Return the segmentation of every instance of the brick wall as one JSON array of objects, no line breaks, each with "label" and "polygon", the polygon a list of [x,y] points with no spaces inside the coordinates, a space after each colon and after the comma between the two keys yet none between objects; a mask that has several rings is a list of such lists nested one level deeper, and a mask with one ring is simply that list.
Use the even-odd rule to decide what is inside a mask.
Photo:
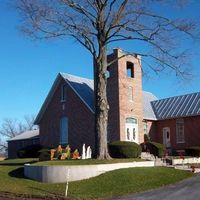
[{"label": "brick wall", "polygon": [[[42,146],[51,147],[55,147],[59,145],[60,139],[60,120],[63,116],[68,118],[68,141],[72,149],[78,148],[81,153],[82,149],[82,146],[85,142],[86,146],[90,145],[94,151],[95,136],[94,138],[94,115],[86,106],[83,102],[72,89],[64,80],[61,80],[57,87],[55,92],[42,117],[40,121],[40,138]],[[61,86],[66,83],[66,101],[61,103]]]},{"label": "brick wall", "polygon": [[176,140],[176,119],[171,119],[159,121],[156,122],[156,134],[155,141],[160,142],[158,143],[163,143],[163,128],[165,127],[169,127],[170,129],[170,136],[171,144],[172,148],[179,150],[185,149],[186,147],[195,146],[200,146],[200,116],[188,117],[183,118],[184,120],[184,128],[185,142],[183,143],[177,143]]},{"label": "brick wall", "polygon": [[[139,143],[143,142],[144,136],[143,138],[144,133],[143,126],[143,113],[142,80],[141,66],[140,61],[141,61],[139,56],[136,57],[132,56],[127,56],[122,58],[117,61],[113,65],[109,67],[110,73],[111,71],[111,76],[108,80],[108,95],[109,99],[110,107],[113,106],[110,111],[110,122],[113,124],[110,126],[115,126],[115,129],[111,128],[116,135],[114,137],[112,134],[111,138],[114,138],[118,140],[125,141],[126,139],[125,123],[127,117],[131,117],[136,118],[138,121]],[[126,66],[126,62],[130,62],[134,64],[134,78],[127,77]],[[123,55],[123,51],[119,49],[115,49],[112,55],[110,55],[109,60],[118,58]],[[133,87],[133,101],[128,100],[128,89],[130,86]]]},{"label": "brick wall", "polygon": [[147,128],[146,132],[147,130],[147,135],[149,135],[149,136],[152,141],[156,141],[156,130],[157,132],[156,127],[156,121],[144,120],[143,125],[144,126],[146,126],[146,122],[147,124]]},{"label": "brick wall", "polygon": [[[117,62],[114,62],[109,68],[110,76],[107,80],[107,95],[109,106],[110,110],[109,108],[108,127],[108,142],[115,141],[119,141],[120,139],[120,125],[119,120],[120,122],[119,115],[119,92],[118,71],[118,67]],[[112,54],[108,56],[108,62],[109,62],[115,59],[117,57],[113,54]]]}]

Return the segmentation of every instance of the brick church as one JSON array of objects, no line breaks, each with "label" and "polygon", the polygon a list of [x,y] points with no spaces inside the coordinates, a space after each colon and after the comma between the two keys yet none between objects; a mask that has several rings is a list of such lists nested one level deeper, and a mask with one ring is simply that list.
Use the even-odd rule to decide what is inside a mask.
[{"label": "brick church", "polygon": [[[144,141],[144,134],[148,135],[152,141],[163,143],[166,147],[180,151],[184,150],[186,147],[195,146],[200,146],[200,93],[195,93],[158,100],[153,94],[142,90],[142,80],[141,57],[137,55],[133,56],[128,55],[122,58],[109,66],[107,76],[107,94],[110,107],[109,113],[108,142],[119,140],[124,141],[131,141],[139,144]],[[60,144],[70,144],[72,148],[81,148],[84,143],[94,148],[95,141],[94,124],[94,84],[92,80],[63,73],[59,73],[51,89],[36,118],[35,123],[39,125],[39,130],[38,141],[45,147],[54,147]],[[108,60],[111,61],[122,56],[124,51],[118,49],[114,49],[112,54],[108,55]],[[8,141],[8,147],[10,144],[10,149],[14,149],[16,141],[14,137],[11,141]],[[31,140],[30,136],[27,140]]]}]

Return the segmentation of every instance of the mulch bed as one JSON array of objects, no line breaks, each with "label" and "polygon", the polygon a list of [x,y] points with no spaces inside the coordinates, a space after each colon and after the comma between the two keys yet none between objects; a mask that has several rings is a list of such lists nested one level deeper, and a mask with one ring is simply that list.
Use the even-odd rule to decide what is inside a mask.
[{"label": "mulch bed", "polygon": [[70,200],[67,198],[65,198],[61,196],[36,196],[21,194],[16,194],[5,192],[0,192],[0,199],[3,200],[68,200],[66,199]]}]

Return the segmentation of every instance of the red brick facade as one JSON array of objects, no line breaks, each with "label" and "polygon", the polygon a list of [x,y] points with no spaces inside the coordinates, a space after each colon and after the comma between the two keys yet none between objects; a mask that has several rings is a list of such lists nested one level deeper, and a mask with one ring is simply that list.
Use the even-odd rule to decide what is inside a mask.
[{"label": "red brick facade", "polygon": [[153,124],[155,131],[149,133],[152,140],[161,143],[163,143],[163,128],[168,127],[170,128],[170,138],[171,148],[174,149],[179,150],[183,150],[188,147],[195,146],[200,146],[200,116],[195,116],[193,117],[186,117],[182,118],[184,121],[184,143],[178,143],[176,137],[177,132],[176,127],[176,120],[178,119],[172,119],[157,121]]},{"label": "red brick facade", "polygon": [[[163,128],[169,127],[170,131],[170,144],[171,148],[179,150],[189,146],[200,145],[200,116],[196,117],[188,117],[184,118],[184,131],[185,143],[177,143],[176,138],[176,119],[173,119],[153,121],[143,119],[143,106],[142,85],[141,60],[139,56],[125,56],[109,66],[108,70],[110,75],[107,82],[107,94],[110,107],[109,113],[108,138],[108,142],[119,140],[126,141],[126,118],[130,117],[137,119],[138,125],[138,130],[139,138],[138,143],[142,143],[144,140],[144,133],[148,133],[152,141],[163,143]],[[77,148],[81,149],[83,142],[86,146],[90,145],[94,150],[95,141],[94,124],[94,114],[86,105],[72,88],[67,84],[65,80],[62,80],[58,85],[40,121],[40,136],[41,144],[45,146],[54,147],[58,145],[60,140],[60,120],[64,115],[69,119],[68,130],[69,139],[68,141],[72,148]],[[123,56],[123,52],[119,49],[115,49],[113,53],[108,56],[108,62]],[[134,69],[134,78],[127,77],[127,63],[129,62],[133,63]],[[66,84],[66,93],[67,97],[65,102],[61,102],[61,88],[62,84]],[[133,100],[129,101],[128,90],[129,86],[133,88]]]},{"label": "red brick facade", "polygon": [[[108,79],[107,94],[110,107],[109,116],[108,139],[109,142],[119,140],[126,141],[126,135],[125,125],[127,116],[138,120],[139,143],[143,142],[143,113],[142,90],[141,68],[140,63],[140,57],[129,56],[118,60],[109,67],[110,75]],[[56,87],[48,105],[42,115],[42,117],[39,121],[40,131],[40,140],[42,145],[46,147],[54,147],[58,145],[60,141],[60,121],[62,117],[68,117],[68,134],[69,138],[68,142],[72,148],[78,148],[80,151],[83,144],[89,145],[94,149],[95,140],[94,125],[94,115],[68,83],[63,79]],[[108,62],[118,58],[124,54],[120,49],[116,49],[113,54],[108,56]],[[134,64],[134,78],[127,77],[127,62],[130,62]],[[66,101],[61,102],[61,87],[64,83],[66,86]],[[128,101],[128,89],[131,85],[133,89],[133,101]]]},{"label": "red brick facade", "polygon": [[[110,105],[109,120],[109,141],[117,140],[126,141],[126,131],[125,126],[126,122],[126,118],[133,118],[137,119],[138,126],[139,140],[140,143],[143,142],[144,137],[143,122],[143,112],[142,89],[142,79],[141,66],[140,62],[141,60],[139,56],[126,56],[120,59],[119,59],[109,67],[110,76],[108,79],[108,85],[107,90],[108,100]],[[123,51],[119,49],[114,49],[114,53],[108,56],[108,61],[111,61],[115,59],[119,58],[123,56]],[[127,64],[128,62],[133,64],[133,78],[127,76]],[[128,90],[130,86],[133,90],[133,99],[134,100],[130,101],[128,95]]]},{"label": "red brick facade", "polygon": [[[80,151],[84,142],[88,146],[90,145],[93,149],[95,144],[94,127],[94,115],[87,107],[79,97],[67,83],[63,80],[58,84],[57,88],[40,121],[40,140],[42,145],[46,147],[55,147],[59,145],[60,141],[60,121],[62,117],[68,117],[68,142],[73,149],[78,148]],[[66,95],[66,101],[61,102],[61,86],[65,83]]]}]

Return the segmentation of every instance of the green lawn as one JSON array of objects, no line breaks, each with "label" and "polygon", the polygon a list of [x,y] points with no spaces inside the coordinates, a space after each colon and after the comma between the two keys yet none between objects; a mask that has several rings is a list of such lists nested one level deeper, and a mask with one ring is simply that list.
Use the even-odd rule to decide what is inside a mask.
[{"label": "green lawn", "polygon": [[[152,167],[148,168],[134,168],[117,170],[103,174],[97,177],[86,180],[69,183],[69,193],[70,199],[97,199],[106,197],[111,197],[139,192],[151,189],[165,185],[174,183],[186,178],[193,176],[193,174],[189,172],[168,168],[159,167]],[[17,165],[14,165],[14,161],[12,161],[12,165],[7,161],[8,165],[2,164],[6,161],[0,161],[0,192],[9,192],[19,194],[42,195],[49,195],[49,196],[57,194],[63,196],[65,189],[65,184],[50,184],[40,183],[32,180],[26,179],[23,175],[23,168],[22,163],[30,162],[32,160],[15,160]]]},{"label": "green lawn", "polygon": [[23,165],[27,163],[33,163],[38,162],[38,158],[26,158],[24,159],[9,159],[1,161],[0,160],[0,165],[11,165],[9,166],[13,165],[14,166],[19,165]]},{"label": "green lawn", "polygon": [[85,165],[102,164],[108,164],[117,163],[134,162],[139,162],[144,161],[144,160],[137,158],[133,159],[134,158],[130,159],[119,159],[103,160],[92,159],[82,160],[60,160],[46,161],[34,163],[33,165],[43,165],[41,166],[48,165]]}]

